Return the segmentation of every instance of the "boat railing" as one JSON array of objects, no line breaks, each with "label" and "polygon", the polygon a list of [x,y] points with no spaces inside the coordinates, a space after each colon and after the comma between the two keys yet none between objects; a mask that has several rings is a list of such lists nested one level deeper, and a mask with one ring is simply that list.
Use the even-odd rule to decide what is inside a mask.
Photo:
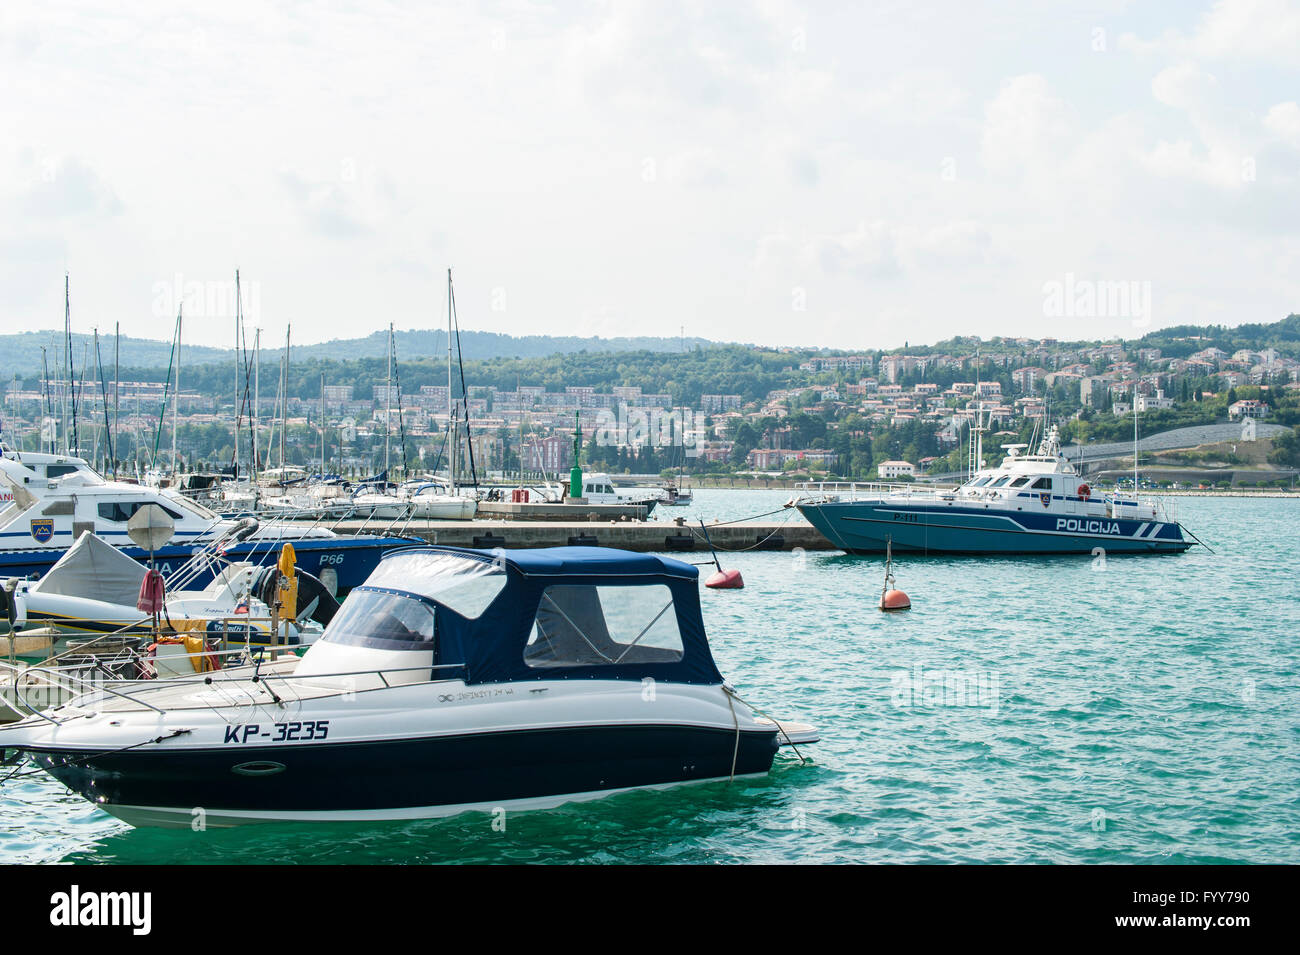
[{"label": "boat railing", "polygon": [[[1,684],[0,701],[6,703],[19,715],[37,716],[50,722],[61,723],[47,712],[72,705],[80,707],[96,701],[102,702],[105,695],[130,701],[162,714],[165,710],[136,697],[128,691],[135,686],[145,688],[171,684],[189,677],[158,676],[155,664],[150,676],[135,678],[121,676],[123,666],[133,666],[139,673],[149,662],[135,649],[125,649],[114,655],[94,655],[86,652],[94,640],[84,645],[28,666],[0,662],[0,673],[8,675],[7,687]],[[223,678],[227,664],[246,664],[250,659],[248,649],[240,647],[169,654],[168,661],[173,664],[188,662],[198,678],[206,684]]]},{"label": "boat railing", "polygon": [[[222,706],[206,699],[186,706],[155,705],[142,697],[191,685],[208,687],[230,684],[248,683],[266,685],[270,698],[255,705],[297,703],[308,698],[446,682],[454,677],[441,675],[444,671],[465,670],[466,664],[451,664],[303,674],[281,672],[274,667],[266,668],[264,658],[233,669],[220,669],[189,675],[147,679],[113,679],[91,680],[60,669],[25,668],[15,676],[15,687],[21,689],[19,681],[33,671],[52,685],[61,680],[70,692],[67,699],[41,710],[29,704],[20,692],[14,692],[15,709],[57,724],[70,717],[59,718],[61,709],[76,710],[79,717],[85,708],[104,702],[103,694],[165,715],[169,712],[185,709],[218,709]],[[299,689],[310,683],[333,692],[303,696]],[[428,675],[426,679],[397,682],[396,675],[411,673]],[[379,686],[359,686],[364,677],[379,681]],[[284,697],[269,688],[272,681],[283,691]],[[225,705],[238,707],[244,704],[233,698]],[[177,654],[173,659],[181,659],[188,655]]]},{"label": "boat railing", "polygon": [[1173,498],[1162,496],[1142,496],[1139,491],[1128,489],[1117,489],[1107,493],[1106,497],[1117,505],[1124,506],[1150,507],[1158,519],[1167,522],[1176,522],[1176,507]]},{"label": "boat railing", "polygon": [[872,499],[882,497],[932,497],[937,489],[933,487],[902,483],[868,482],[800,482],[795,485],[799,500],[809,502],[855,500],[866,498]]}]

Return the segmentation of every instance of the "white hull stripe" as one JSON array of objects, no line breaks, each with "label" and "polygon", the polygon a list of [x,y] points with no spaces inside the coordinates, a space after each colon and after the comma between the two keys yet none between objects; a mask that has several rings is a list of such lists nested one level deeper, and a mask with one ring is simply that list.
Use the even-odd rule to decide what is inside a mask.
[{"label": "white hull stripe", "polygon": [[[448,817],[467,812],[522,811],[552,809],[570,802],[584,802],[633,791],[669,789],[678,786],[703,784],[725,780],[727,775],[704,779],[688,780],[631,787],[491,802],[368,810],[339,810],[323,811],[214,809],[205,811],[203,821],[208,826],[221,828],[249,824],[281,822],[348,822],[391,821]],[[196,816],[193,808],[135,806],[105,803],[100,808],[130,824],[190,828]],[[737,774],[736,779],[760,779],[767,773]]]}]

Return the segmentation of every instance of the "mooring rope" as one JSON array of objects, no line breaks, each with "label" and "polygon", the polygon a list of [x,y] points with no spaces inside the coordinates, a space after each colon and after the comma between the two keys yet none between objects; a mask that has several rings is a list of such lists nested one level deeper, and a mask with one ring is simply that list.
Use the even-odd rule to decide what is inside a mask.
[{"label": "mooring rope", "polygon": [[[757,548],[783,530],[791,519],[788,515],[786,519],[781,522],[770,532],[751,545],[737,548],[730,548],[714,543],[708,538],[701,535],[692,525],[683,525],[698,539],[710,544],[713,549],[731,552],[743,552]],[[739,521],[719,522],[709,526],[714,527],[726,524],[735,524],[747,520],[751,520],[755,518],[746,518]],[[757,515],[756,517],[769,516],[767,515]]]},{"label": "mooring rope", "polygon": [[728,696],[744,704],[754,711],[767,719],[775,725],[780,733],[784,736],[801,761],[801,765],[806,765],[808,759],[803,756],[797,745],[781,725],[778,720],[762,710],[739,697],[734,690],[723,684],[723,690]]},{"label": "mooring rope", "polygon": [[738,759],[738,752],[740,736],[740,731],[739,722],[734,707],[734,701],[725,684],[723,686],[724,693],[727,697],[730,710],[733,720],[733,724],[735,732],[733,751],[733,756],[729,778],[729,784],[734,782],[736,766]]}]

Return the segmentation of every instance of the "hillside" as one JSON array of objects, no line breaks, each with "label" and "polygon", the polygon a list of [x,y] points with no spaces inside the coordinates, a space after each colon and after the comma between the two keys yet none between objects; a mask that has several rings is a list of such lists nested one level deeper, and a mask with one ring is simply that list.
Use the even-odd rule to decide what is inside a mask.
[{"label": "hillside", "polygon": [[[540,358],[558,354],[638,352],[672,353],[716,344],[703,338],[651,337],[624,337],[612,338],[534,335],[519,337],[484,331],[461,331],[460,338],[466,359]],[[0,335],[0,355],[4,356],[6,378],[16,374],[23,377],[39,375],[42,365],[42,346],[46,349],[52,373],[62,365],[64,342],[60,331],[44,330]],[[388,338],[386,331],[377,331],[362,338],[333,340],[315,345],[291,346],[293,359],[350,360],[386,357]],[[394,332],[396,350],[400,361],[445,358],[447,351],[447,332],[440,330],[410,330]],[[120,343],[120,363],[123,368],[167,368],[171,349],[170,342],[123,336]],[[185,345],[183,358],[186,366],[232,361],[229,349]],[[94,362],[92,335],[73,333],[74,362],[79,369],[85,357]],[[113,336],[100,335],[100,353],[105,366],[113,365]],[[263,359],[272,364],[279,360],[280,348],[263,348]]]}]

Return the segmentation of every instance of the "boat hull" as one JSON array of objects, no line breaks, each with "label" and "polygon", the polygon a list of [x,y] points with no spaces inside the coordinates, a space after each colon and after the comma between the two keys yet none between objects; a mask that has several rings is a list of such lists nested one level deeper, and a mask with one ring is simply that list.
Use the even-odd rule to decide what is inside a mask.
[{"label": "boat hull", "polygon": [[144,748],[111,754],[81,750],[28,751],[35,762],[62,783],[105,810],[133,824],[191,827],[200,816],[204,825],[225,826],[259,822],[423,818],[496,807],[540,808],[625,790],[761,774],[769,770],[778,747],[776,734],[710,726],[656,725],[591,725],[303,746],[246,746],[188,750]]},{"label": "boat hull", "polygon": [[883,553],[889,540],[895,552],[961,555],[1093,554],[1099,548],[1107,554],[1136,553],[1179,553],[1191,546],[1176,522],[1080,516],[986,508],[881,502],[848,501],[796,505],[805,518],[832,543],[849,553]]},{"label": "boat hull", "polygon": [[477,501],[468,498],[415,496],[410,503],[413,517],[419,519],[446,520],[472,520],[477,509]]}]

